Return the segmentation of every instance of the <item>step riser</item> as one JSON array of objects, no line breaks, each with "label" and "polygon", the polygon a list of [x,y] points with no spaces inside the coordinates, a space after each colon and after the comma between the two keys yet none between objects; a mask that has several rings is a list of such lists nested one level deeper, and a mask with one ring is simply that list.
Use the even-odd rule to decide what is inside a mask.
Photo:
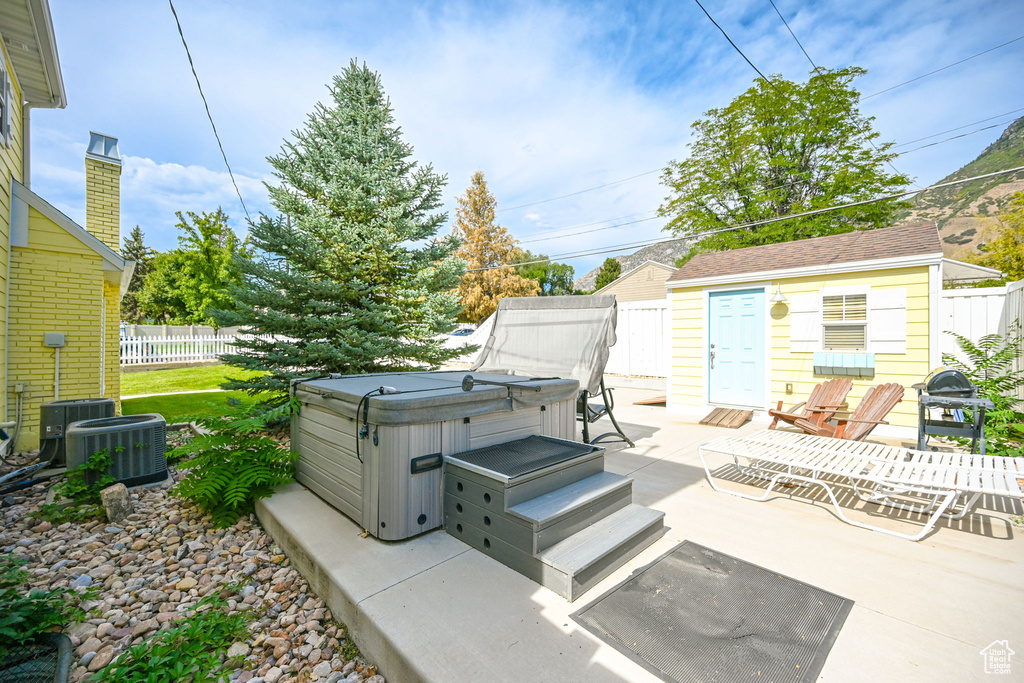
[{"label": "step riser", "polygon": [[451,528],[460,523],[471,525],[490,535],[497,538],[521,551],[533,554],[535,533],[531,527],[503,514],[498,514],[456,496],[448,495],[444,506],[445,526]]},{"label": "step riser", "polygon": [[661,537],[667,531],[663,524],[663,519],[659,518],[656,522],[649,525],[633,536],[626,542],[617,546],[615,550],[605,555],[572,577],[567,599],[571,602],[592,588]]},{"label": "step riser", "polygon": [[534,479],[520,484],[511,486],[508,490],[506,497],[506,506],[511,507],[566,486],[570,485],[604,471],[604,455],[550,473],[542,478]]},{"label": "step riser", "polygon": [[556,544],[630,504],[632,499],[631,484],[596,500],[592,504],[573,513],[542,529],[537,532],[535,552],[539,552]]}]

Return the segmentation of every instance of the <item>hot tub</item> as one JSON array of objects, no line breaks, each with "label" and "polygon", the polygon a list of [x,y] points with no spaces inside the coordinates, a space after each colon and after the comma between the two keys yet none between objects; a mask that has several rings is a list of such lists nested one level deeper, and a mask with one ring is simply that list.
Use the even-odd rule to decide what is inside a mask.
[{"label": "hot tub", "polygon": [[[443,525],[443,460],[445,456],[536,435],[575,439],[575,404],[579,386],[576,380],[527,378],[500,374],[472,373],[476,383],[467,391],[462,386],[467,373],[440,371],[348,376],[295,381],[291,390],[302,406],[291,422],[292,447],[299,453],[296,479],[381,540],[401,540]],[[484,381],[510,383],[506,386],[480,384]]]}]

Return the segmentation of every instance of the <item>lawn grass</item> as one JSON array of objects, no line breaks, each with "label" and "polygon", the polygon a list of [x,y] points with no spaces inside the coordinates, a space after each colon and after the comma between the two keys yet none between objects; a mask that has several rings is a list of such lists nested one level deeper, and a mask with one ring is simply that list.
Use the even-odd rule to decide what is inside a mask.
[{"label": "lawn grass", "polygon": [[125,373],[121,372],[121,394],[125,396],[144,394],[197,391],[209,389],[216,389],[229,378],[249,379],[262,373],[255,371],[248,371],[221,364],[216,365]]},{"label": "lawn grass", "polygon": [[[122,400],[122,414],[129,415],[147,413],[158,413],[163,415],[168,424],[184,421],[198,417],[209,417],[239,414],[260,400],[239,391],[177,394]],[[241,402],[240,405],[229,405],[229,399]]]}]

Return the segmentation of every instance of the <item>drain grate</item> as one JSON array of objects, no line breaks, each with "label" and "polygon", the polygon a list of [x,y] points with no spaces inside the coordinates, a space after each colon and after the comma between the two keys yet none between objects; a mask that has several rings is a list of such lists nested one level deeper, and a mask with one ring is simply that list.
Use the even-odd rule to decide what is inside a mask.
[{"label": "drain grate", "polygon": [[531,436],[522,439],[469,451],[451,456],[450,460],[456,465],[460,462],[497,473],[511,480],[515,478],[595,452],[600,447],[541,436]]},{"label": "drain grate", "polygon": [[852,601],[691,542],[685,542],[572,617],[580,624],[666,681],[815,681],[852,605]]}]

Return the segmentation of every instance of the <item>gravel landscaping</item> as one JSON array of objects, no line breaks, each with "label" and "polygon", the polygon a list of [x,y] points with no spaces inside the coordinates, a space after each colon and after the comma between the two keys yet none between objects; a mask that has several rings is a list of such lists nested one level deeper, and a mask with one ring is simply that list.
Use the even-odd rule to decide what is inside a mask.
[{"label": "gravel landscaping", "polygon": [[386,683],[360,655],[341,626],[252,515],[225,529],[214,529],[208,518],[170,493],[172,483],[133,491],[134,512],[121,527],[102,520],[53,524],[34,516],[53,481],[9,495],[0,500],[0,552],[24,556],[33,586],[86,591],[90,586],[99,592],[84,606],[92,617],[67,629],[76,650],[71,681],[86,681],[126,650],[183,619],[203,596],[218,594],[227,601],[229,612],[250,614],[249,637],[230,646],[221,680],[243,683],[306,681]]}]

